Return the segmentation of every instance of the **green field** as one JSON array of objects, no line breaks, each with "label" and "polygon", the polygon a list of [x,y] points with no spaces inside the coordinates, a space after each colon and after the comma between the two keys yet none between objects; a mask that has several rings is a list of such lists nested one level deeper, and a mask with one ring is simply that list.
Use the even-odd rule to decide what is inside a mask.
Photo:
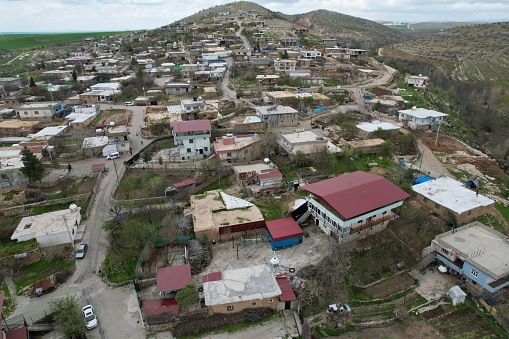
[{"label": "green field", "polygon": [[56,33],[34,34],[12,34],[0,35],[0,50],[19,49],[28,49],[46,46],[80,41],[87,37],[91,37],[98,38],[104,36],[108,36],[121,34],[129,32],[94,32],[92,33]]}]

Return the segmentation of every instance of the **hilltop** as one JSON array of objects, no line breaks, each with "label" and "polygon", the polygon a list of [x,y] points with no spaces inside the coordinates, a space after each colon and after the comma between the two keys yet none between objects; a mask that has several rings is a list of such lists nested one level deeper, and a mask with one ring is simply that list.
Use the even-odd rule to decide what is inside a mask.
[{"label": "hilltop", "polygon": [[407,40],[396,43],[388,48],[384,48],[384,56],[406,59],[419,59],[431,63],[440,68],[457,80],[470,82],[485,81],[505,87],[509,85],[509,22],[488,24],[478,24],[455,28],[416,39]]},{"label": "hilltop", "polygon": [[307,13],[294,15],[281,15],[291,22],[296,23],[309,28],[317,33],[327,37],[336,37],[345,41],[369,41],[375,43],[379,46],[397,42],[405,40],[405,35],[391,28],[372,21],[339,13],[327,10],[321,9]]}]

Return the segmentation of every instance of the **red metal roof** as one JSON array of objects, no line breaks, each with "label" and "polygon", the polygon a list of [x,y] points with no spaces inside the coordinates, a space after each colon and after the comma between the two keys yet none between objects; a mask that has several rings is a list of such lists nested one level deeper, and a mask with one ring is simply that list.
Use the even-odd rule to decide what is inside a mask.
[{"label": "red metal roof", "polygon": [[208,282],[210,282],[222,280],[222,272],[211,272],[213,273],[206,274],[202,276],[202,281],[203,283]]},{"label": "red metal roof", "polygon": [[276,280],[282,292],[283,293],[279,296],[279,300],[283,302],[289,301],[296,300],[296,297],[292,288],[287,278],[285,277],[276,277]]},{"label": "red metal roof", "polygon": [[274,241],[279,241],[296,237],[303,236],[304,232],[292,217],[289,217],[270,221],[266,221],[266,226],[270,234]]},{"label": "red metal roof", "polygon": [[6,333],[6,339],[26,339],[27,337],[27,328],[24,326],[10,331]]},{"label": "red metal roof", "polygon": [[407,193],[394,184],[382,177],[369,173],[361,171],[343,174],[334,178],[303,186],[303,189],[313,194],[329,205],[346,219],[349,219],[354,217],[410,197]]},{"label": "red metal roof", "polygon": [[101,169],[103,169],[104,168],[106,164],[104,163],[102,164],[93,164],[91,167],[92,170]]},{"label": "red metal roof", "polygon": [[179,311],[179,307],[178,303],[175,298],[165,298],[163,299],[157,299],[143,300],[143,306],[145,311],[148,315],[163,314],[170,313],[178,315]]},{"label": "red metal roof", "polygon": [[173,122],[170,124],[173,130],[173,132],[183,132],[198,131],[211,130],[211,124],[210,120],[191,120],[189,121],[177,121]]},{"label": "red metal roof", "polygon": [[194,179],[187,179],[181,182],[177,183],[176,182],[173,186],[176,188],[183,187],[195,184],[197,184],[197,181]]},{"label": "red metal roof", "polygon": [[192,283],[191,272],[189,263],[184,265],[159,268],[157,271],[157,286],[156,291],[161,292],[179,290],[185,286]]},{"label": "red metal roof", "polygon": [[275,170],[273,171],[261,173],[259,174],[259,178],[261,179],[265,179],[277,177],[282,177],[282,175],[280,171],[279,170]]}]

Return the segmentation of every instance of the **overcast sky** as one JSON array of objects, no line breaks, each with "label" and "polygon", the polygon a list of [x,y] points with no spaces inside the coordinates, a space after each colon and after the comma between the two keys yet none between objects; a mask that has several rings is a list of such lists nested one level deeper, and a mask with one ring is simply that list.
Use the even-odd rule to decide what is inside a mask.
[{"label": "overcast sky", "polygon": [[[0,32],[43,32],[106,31],[152,29],[168,24],[206,8],[231,2],[218,0],[59,0],[0,0]],[[494,1],[488,0],[428,0],[424,1],[414,0],[301,0],[296,1],[286,0],[256,0],[255,2],[271,10],[291,14],[305,13],[317,9],[326,9],[371,20],[387,20],[401,22],[445,21],[476,21],[481,20],[500,21],[509,19],[509,0]]]}]

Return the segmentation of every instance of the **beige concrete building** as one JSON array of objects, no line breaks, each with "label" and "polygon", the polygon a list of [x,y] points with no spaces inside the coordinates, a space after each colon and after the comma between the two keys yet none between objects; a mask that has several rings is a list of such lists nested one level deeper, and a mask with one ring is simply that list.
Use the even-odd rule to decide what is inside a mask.
[{"label": "beige concrete building", "polygon": [[347,148],[354,154],[375,154],[380,152],[380,147],[384,140],[379,138],[371,139],[353,140],[347,141]]},{"label": "beige concrete building", "polygon": [[201,194],[190,196],[191,212],[193,221],[193,225],[196,238],[208,242],[218,242],[227,241],[241,236],[246,232],[265,227],[265,222],[262,214],[258,207],[247,201],[224,193],[219,190],[213,190]]},{"label": "beige concrete building", "polygon": [[26,121],[12,119],[0,121],[0,137],[25,137],[36,132],[40,127],[42,123],[41,121]]},{"label": "beige concrete building", "polygon": [[243,135],[237,135],[229,134],[223,137],[217,137],[213,144],[217,160],[226,166],[230,166],[227,164],[233,163],[239,161],[245,161],[246,157],[249,157],[249,153],[250,147],[256,143],[261,140],[259,135],[255,134]]},{"label": "beige concrete building", "polygon": [[282,293],[280,288],[273,273],[268,265],[258,265],[239,269],[226,270],[222,272],[215,272],[204,277],[203,290],[205,300],[205,304],[209,310],[209,314],[239,312],[245,309],[263,307],[267,307],[276,310],[278,305],[279,297]]},{"label": "beige concrete building", "polygon": [[461,225],[471,221],[491,211],[495,201],[486,197],[473,190],[466,188],[464,184],[448,177],[440,177],[440,178],[422,183],[412,186],[413,193],[412,195],[415,200],[430,210],[430,211],[439,215],[445,220],[449,220],[454,219],[457,225]]},{"label": "beige concrete building", "polygon": [[320,135],[311,130],[297,130],[294,132],[284,132],[280,134],[280,138],[279,143],[289,154],[296,155],[298,151],[304,154],[312,154],[322,152],[327,146],[327,141]]}]

